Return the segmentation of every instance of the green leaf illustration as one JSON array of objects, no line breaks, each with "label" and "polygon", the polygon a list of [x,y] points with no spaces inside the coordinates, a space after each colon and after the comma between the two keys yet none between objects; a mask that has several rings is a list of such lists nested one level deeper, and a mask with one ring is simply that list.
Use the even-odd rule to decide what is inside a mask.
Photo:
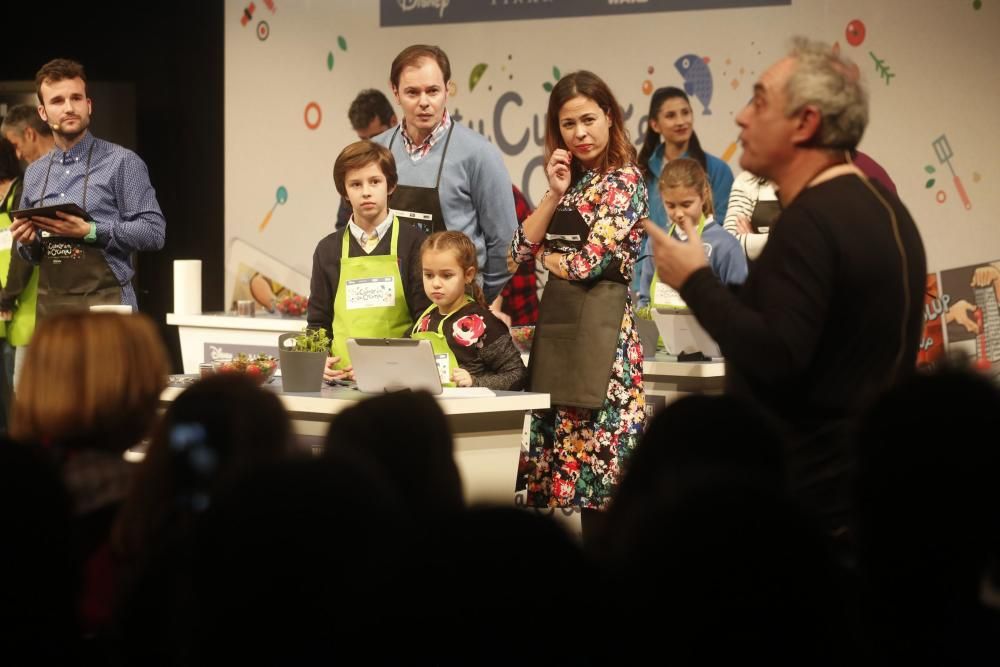
[{"label": "green leaf illustration", "polygon": [[557,67],[553,66],[552,72],[553,72],[554,79],[557,81],[561,78],[561,74],[559,69]]},{"label": "green leaf illustration", "polygon": [[327,63],[328,70],[332,70],[332,69],[334,65],[334,55],[332,51],[328,52]]},{"label": "green leaf illustration", "polygon": [[553,88],[552,84],[548,82],[546,82],[542,84],[543,88],[546,92],[551,92]]},{"label": "green leaf illustration", "polygon": [[481,79],[488,66],[486,63],[478,63],[472,70],[469,77],[469,88],[471,92]]},{"label": "green leaf illustration", "polygon": [[347,50],[347,44],[346,39],[342,36],[338,36],[338,44],[341,50],[346,52]]},{"label": "green leaf illustration", "polygon": [[926,165],[924,168],[927,173],[931,174],[935,173],[936,169],[931,165]]},{"label": "green leaf illustration", "polygon": [[935,179],[931,178],[925,184],[925,188],[931,188],[936,183]]}]

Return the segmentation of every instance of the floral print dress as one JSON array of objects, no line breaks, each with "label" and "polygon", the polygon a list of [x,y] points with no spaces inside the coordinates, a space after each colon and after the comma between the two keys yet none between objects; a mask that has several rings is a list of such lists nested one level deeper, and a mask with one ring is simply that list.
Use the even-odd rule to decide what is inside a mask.
[{"label": "floral print dress", "polygon": [[[635,315],[630,297],[626,304],[605,402],[599,410],[562,406],[532,412],[523,440],[516,487],[517,501],[532,507],[604,509],[608,504],[621,477],[626,460],[637,445],[643,430],[646,414],[642,375],[643,354],[634,320]],[[574,206],[591,229],[581,251],[563,255],[561,266],[571,280],[594,280],[614,261],[619,260],[623,277],[630,282],[644,234],[639,221],[648,215],[646,187],[640,171],[633,164],[607,173],[588,171],[563,195],[560,206]],[[512,243],[512,255],[520,263],[544,250],[545,243],[530,244],[519,227]]]}]

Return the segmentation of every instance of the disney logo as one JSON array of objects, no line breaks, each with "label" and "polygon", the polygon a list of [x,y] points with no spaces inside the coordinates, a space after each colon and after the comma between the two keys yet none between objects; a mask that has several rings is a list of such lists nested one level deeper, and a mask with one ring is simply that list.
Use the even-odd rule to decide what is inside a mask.
[{"label": "disney logo", "polygon": [[450,3],[450,0],[397,0],[400,9],[404,12],[421,9],[437,9],[439,13],[439,17],[443,17],[444,12]]}]

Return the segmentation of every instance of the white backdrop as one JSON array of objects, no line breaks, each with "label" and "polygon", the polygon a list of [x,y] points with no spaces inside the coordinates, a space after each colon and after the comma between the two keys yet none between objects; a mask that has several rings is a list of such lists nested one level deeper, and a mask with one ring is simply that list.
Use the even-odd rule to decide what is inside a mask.
[{"label": "white backdrop", "polygon": [[[401,48],[413,43],[438,44],[451,56],[455,92],[448,109],[498,144],[497,133],[508,143],[505,159],[514,182],[533,199],[545,190],[541,170],[529,170],[531,160],[540,155],[548,84],[557,74],[587,68],[606,79],[629,114],[629,133],[638,142],[652,87],[684,84],[674,63],[689,53],[706,60],[712,76],[711,114],[705,115],[703,101],[693,100],[695,127],[706,151],[723,157],[738,132],[732,117],[750,96],[755,77],[785,52],[790,37],[799,34],[835,43],[860,66],[871,92],[871,121],[861,147],[887,169],[921,229],[932,271],[1000,258],[1000,227],[994,219],[1000,208],[1000,133],[996,129],[1000,95],[996,68],[1000,58],[1000,9],[995,2],[966,0],[796,0],[788,6],[651,13],[630,15],[379,28],[379,4],[371,0],[258,0],[248,18],[249,1],[228,1],[225,19],[225,228],[228,241],[238,238],[308,276],[314,247],[332,229],[339,198],[332,183],[332,164],[341,147],[355,139],[345,113],[359,89],[375,86],[391,97],[388,79],[390,63]],[[968,193],[971,209],[964,208],[948,166],[939,162],[932,143],[945,134],[953,154],[951,164]],[[470,74],[478,64],[483,76],[470,91]],[[889,78],[876,71],[875,57],[883,62]],[[728,160],[738,174],[738,150]]]}]

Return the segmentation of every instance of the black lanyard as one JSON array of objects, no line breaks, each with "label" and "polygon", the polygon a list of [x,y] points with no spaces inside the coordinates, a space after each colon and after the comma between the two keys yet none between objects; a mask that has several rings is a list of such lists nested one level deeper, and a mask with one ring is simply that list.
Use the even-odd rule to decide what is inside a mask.
[{"label": "black lanyard", "polygon": [[[85,165],[85,178],[83,186],[83,200],[80,207],[86,212],[87,191],[88,187],[91,159],[96,139],[93,139],[89,148]],[[44,205],[44,201],[52,165],[54,161],[54,154],[50,159],[43,186],[42,194],[39,201],[40,205]]]}]

